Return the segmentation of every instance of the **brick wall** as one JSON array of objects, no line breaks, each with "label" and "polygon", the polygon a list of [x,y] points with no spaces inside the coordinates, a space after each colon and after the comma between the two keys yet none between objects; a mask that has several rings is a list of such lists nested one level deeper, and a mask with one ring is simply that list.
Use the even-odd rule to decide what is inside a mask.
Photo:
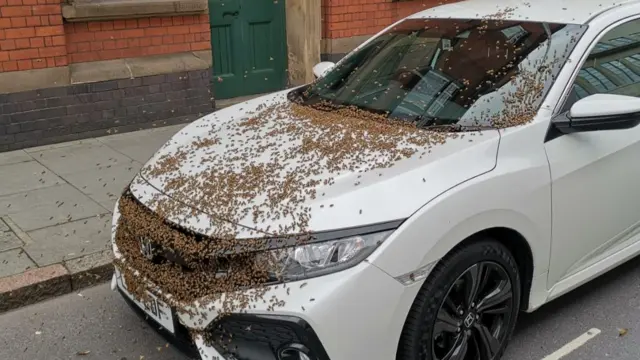
[{"label": "brick wall", "polygon": [[64,25],[69,63],[85,62],[152,55],[175,53],[190,51],[207,50],[211,48],[210,38],[209,15],[194,15],[190,16],[161,17],[93,22],[68,23]]},{"label": "brick wall", "polygon": [[62,0],[0,0],[0,72],[8,72],[64,66],[73,63],[176,53],[191,51],[207,50],[211,48],[210,41],[209,15],[195,15],[70,23],[63,23],[61,4]]},{"label": "brick wall", "polygon": [[0,72],[27,70],[67,65],[67,59],[63,23],[60,4],[61,0],[0,0]]},{"label": "brick wall", "polygon": [[210,90],[211,70],[196,70],[188,72],[168,74],[57,87],[7,94],[0,94],[0,152],[17,149],[121,132],[132,131],[155,126],[162,126],[192,121],[216,109]]},{"label": "brick wall", "polygon": [[332,39],[366,35],[373,35],[386,27],[396,21],[411,14],[447,1],[448,0],[424,0],[404,1],[382,0],[322,0],[322,12],[323,24],[322,35],[323,39]]}]

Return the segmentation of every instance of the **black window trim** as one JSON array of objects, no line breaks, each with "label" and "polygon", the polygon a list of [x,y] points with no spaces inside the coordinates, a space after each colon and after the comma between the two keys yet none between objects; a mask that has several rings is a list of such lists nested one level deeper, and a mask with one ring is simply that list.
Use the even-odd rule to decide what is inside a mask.
[{"label": "black window trim", "polygon": [[570,95],[572,86],[576,82],[577,76],[593,50],[599,41],[610,31],[626,23],[636,20],[640,20],[640,14],[635,14],[620,19],[610,24],[593,37],[586,51],[582,55],[579,62],[573,69],[570,79],[564,84],[564,88],[552,112],[546,134],[544,140],[545,143],[561,136],[553,126],[553,119],[559,116],[563,116],[567,114],[567,111],[562,111],[568,100]]}]

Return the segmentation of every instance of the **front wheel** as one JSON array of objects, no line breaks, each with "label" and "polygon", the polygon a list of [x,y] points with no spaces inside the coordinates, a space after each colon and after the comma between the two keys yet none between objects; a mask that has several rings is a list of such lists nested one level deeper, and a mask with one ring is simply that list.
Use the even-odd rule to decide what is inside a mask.
[{"label": "front wheel", "polygon": [[410,311],[402,333],[397,360],[497,360],[501,358],[515,325],[520,306],[521,290],[518,269],[514,258],[510,251],[497,241],[487,239],[472,243],[454,251],[442,259],[422,287]]}]

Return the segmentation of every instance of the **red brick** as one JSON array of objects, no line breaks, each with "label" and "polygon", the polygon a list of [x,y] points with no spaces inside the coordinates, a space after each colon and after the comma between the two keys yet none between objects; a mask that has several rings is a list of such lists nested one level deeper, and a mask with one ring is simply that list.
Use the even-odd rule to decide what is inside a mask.
[{"label": "red brick", "polygon": [[116,48],[116,44],[115,40],[107,40],[109,41],[105,41],[101,44],[103,44],[103,48],[106,50],[111,50]]},{"label": "red brick", "polygon": [[[171,35],[182,34],[188,34],[190,31],[190,26],[188,25],[183,25],[181,26],[176,26],[168,27],[167,29],[167,33]],[[191,25],[192,27],[198,25]]]},{"label": "red brick", "polygon": [[176,16],[174,17],[173,18],[173,25],[183,25],[184,23],[184,18],[181,16]]},{"label": "red brick", "polygon": [[169,50],[168,53],[174,53],[190,51],[190,44],[170,44],[172,45],[167,45]]},{"label": "red brick", "polygon": [[30,48],[32,47],[30,41],[30,39],[26,38],[22,38],[20,39],[16,39],[15,41],[17,50],[18,49],[23,49]]},{"label": "red brick", "polygon": [[39,36],[47,36],[60,35],[64,35],[64,31],[62,26],[41,26],[43,27],[39,27],[35,28],[36,35]]},{"label": "red brick", "polygon": [[164,26],[171,26],[173,25],[173,21],[171,17],[162,17],[161,20],[161,25]]},{"label": "red brick", "polygon": [[113,22],[111,21],[105,21],[100,23],[101,27],[101,30],[104,31],[113,30],[114,26]]},{"label": "red brick", "polygon": [[124,20],[114,20],[114,29],[124,29],[126,28],[126,24]]},{"label": "red brick", "polygon": [[181,35],[173,35],[173,42],[176,43],[184,43],[185,41],[185,35],[179,34]]},{"label": "red brick", "polygon": [[31,70],[33,68],[31,60],[18,60],[17,62],[19,71]]},{"label": "red brick", "polygon": [[93,52],[88,52],[84,53],[80,53],[72,54],[70,55],[70,59],[71,63],[87,62],[100,60],[99,59],[98,54]]},{"label": "red brick", "polygon": [[40,5],[34,6],[32,7],[34,16],[35,15],[57,15],[61,13],[61,9],[59,4],[55,5]]},{"label": "red brick", "polygon": [[68,24],[66,25],[73,25],[73,32],[88,32],[88,24],[85,22],[78,22],[80,23]]},{"label": "red brick", "polygon": [[190,32],[193,33],[207,32],[210,31],[210,27],[209,24],[193,24],[195,25],[190,25]]},{"label": "red brick", "polygon": [[0,40],[5,40],[6,38],[6,34],[5,30],[1,29],[0,30]]},{"label": "red brick", "polygon": [[41,48],[39,49],[39,53],[41,57],[47,57],[64,56],[67,54],[66,49],[66,47],[62,46],[58,46],[54,47],[47,47]]},{"label": "red brick", "polygon": [[55,66],[66,66],[68,65],[68,61],[66,56],[62,56],[60,57],[55,57]]},{"label": "red brick", "polygon": [[7,0],[5,4],[5,5],[12,6],[18,6],[23,5],[23,4],[22,0]]},{"label": "red brick", "polygon": [[4,17],[14,17],[29,16],[33,13],[30,6],[8,6],[0,8],[0,14]]},{"label": "red brick", "polygon": [[7,61],[2,64],[3,68],[3,71],[18,71],[18,68],[17,61]]},{"label": "red brick", "polygon": [[15,28],[16,27],[25,27],[27,26],[26,19],[25,17],[14,17],[10,19],[11,21],[11,26]]},{"label": "red brick", "polygon": [[152,41],[150,37],[142,37],[144,38],[140,38],[139,41],[141,47],[146,47],[151,46],[152,42]]},{"label": "red brick", "polygon": [[47,68],[47,63],[46,59],[33,59],[32,62],[32,67],[35,69]]},{"label": "red brick", "polygon": [[4,40],[0,41],[0,51],[5,50],[12,50],[16,49],[16,47],[15,40]]},{"label": "red brick", "polygon": [[9,61],[9,51],[0,51],[0,62]]},{"label": "red brick", "polygon": [[37,58],[38,56],[38,49],[23,49],[21,50],[15,50],[10,53],[10,56],[11,60],[19,60]]},{"label": "red brick", "polygon": [[47,65],[47,67],[51,68],[52,67],[56,67],[55,60],[54,58],[48,58],[46,59]]},{"label": "red brick", "polygon": [[91,31],[100,31],[101,29],[101,24],[98,22],[89,22],[88,25],[88,30]]},{"label": "red brick", "polygon": [[171,35],[166,35],[162,37],[162,43],[165,44],[173,44],[174,42],[173,36]]},{"label": "red brick", "polygon": [[154,27],[161,26],[162,26],[162,19],[160,18],[150,18],[150,26]]},{"label": "red brick", "polygon": [[40,20],[42,25],[45,26],[46,26],[50,25],[49,18],[48,16],[40,16]]},{"label": "red brick", "polygon": [[185,25],[194,24],[198,22],[197,17],[195,16],[183,16],[183,22]]},{"label": "red brick", "polygon": [[80,33],[76,33],[68,34],[67,38],[68,38],[69,42],[76,42],[93,41],[94,39],[94,33],[82,32]]},{"label": "red brick", "polygon": [[53,36],[52,39],[52,45],[54,46],[58,46],[65,45],[66,41],[65,40],[65,36]]},{"label": "red brick", "polygon": [[93,42],[91,43],[90,44],[90,51],[96,51],[103,50],[103,43],[101,42]]},{"label": "red brick", "polygon": [[26,27],[28,28],[19,28],[7,29],[6,32],[6,38],[8,39],[25,38],[34,37],[35,35],[35,29],[30,27]]},{"label": "red brick", "polygon": [[[22,4],[27,5],[37,5],[38,3],[38,1],[36,0],[22,0]],[[1,4],[1,0],[0,2]]]},{"label": "red brick", "polygon": [[25,17],[27,26],[40,26],[41,24],[40,17],[36,16],[33,16],[29,17]]},{"label": "red brick", "polygon": [[125,25],[127,29],[133,29],[138,27],[138,21],[135,19],[129,19],[125,20]]},{"label": "red brick", "polygon": [[152,37],[151,40],[151,45],[155,46],[163,44],[162,43],[162,37]]},{"label": "red brick", "polygon": [[138,27],[141,28],[145,28],[150,26],[150,19],[148,18],[142,18],[138,19]]},{"label": "red brick", "polygon": [[12,27],[11,22],[12,21],[8,18],[0,18],[0,29],[4,28],[8,28]]},{"label": "red brick", "polygon": [[76,46],[76,51],[73,52],[87,52],[91,51],[91,42],[83,42],[81,43],[77,43]]},{"label": "red brick", "polygon": [[122,37],[120,36],[120,32],[119,30],[116,30],[112,31],[106,31],[96,32],[94,36],[95,40],[112,40]]},{"label": "red brick", "polygon": [[144,29],[129,29],[127,30],[122,30],[120,34],[121,38],[131,38],[142,37],[146,34],[144,34]]},{"label": "red brick", "polygon": [[211,43],[209,42],[197,42],[189,44],[192,50],[194,51],[203,50],[207,50],[211,48]]},{"label": "red brick", "polygon": [[138,38],[134,38],[132,39],[128,39],[128,48],[136,48],[140,46]]},{"label": "red brick", "polygon": [[49,21],[50,25],[62,25],[63,23],[63,21],[62,16],[58,15],[49,15]]},{"label": "red brick", "polygon": [[163,35],[167,33],[167,29],[162,27],[154,27],[150,28],[146,28],[142,31],[144,31],[144,36],[156,36]]},{"label": "red brick", "polygon": [[120,39],[116,40],[116,49],[121,49],[126,48],[128,47],[128,43],[126,39]]}]

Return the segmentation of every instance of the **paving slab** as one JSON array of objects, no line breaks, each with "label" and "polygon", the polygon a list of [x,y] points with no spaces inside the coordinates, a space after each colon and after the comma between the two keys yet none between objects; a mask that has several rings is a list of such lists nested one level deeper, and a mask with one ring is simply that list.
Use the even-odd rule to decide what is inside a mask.
[{"label": "paving slab", "polygon": [[87,219],[74,221],[67,223],[27,232],[32,240],[32,244],[27,244],[24,248],[31,258],[41,267],[65,261],[108,249],[110,248],[111,216],[107,215],[104,216],[97,216]]},{"label": "paving slab", "polygon": [[0,252],[2,252],[10,249],[14,249],[18,248],[24,244],[13,232],[9,231],[4,231],[0,233]]},{"label": "paving slab", "polygon": [[17,274],[24,272],[29,269],[36,267],[34,263],[30,260],[26,253],[21,249],[7,250],[9,251],[0,252],[0,278]]},{"label": "paving slab", "polygon": [[171,126],[150,130],[147,132],[132,132],[107,136],[98,139],[100,142],[121,153],[143,164],[147,162],[149,158],[167,142],[172,136],[185,127],[184,123],[179,125]]},{"label": "paving slab", "polygon": [[97,141],[74,144],[30,153],[36,160],[59,175],[63,176],[74,173],[91,170],[104,166],[123,164],[129,163],[132,160],[120,153]]},{"label": "paving slab", "polygon": [[11,230],[9,226],[1,219],[0,220],[0,232],[3,232]]},{"label": "paving slab", "polygon": [[[47,187],[64,183],[62,179],[45,167],[35,161],[29,161],[0,166],[0,196],[28,191]],[[6,214],[5,208],[0,208],[0,214]]]},{"label": "paving slab", "polygon": [[86,218],[105,213],[109,211],[74,187],[68,184],[62,184],[23,193],[4,196],[0,196],[0,207],[22,230],[27,231],[65,223],[75,219]]},{"label": "paving slab", "polygon": [[1,153],[0,154],[0,165],[6,165],[23,162],[32,161],[34,160],[28,153],[23,150],[14,151]]},{"label": "paving slab", "polygon": [[105,208],[111,211],[114,207],[117,199],[125,188],[137,174],[142,165],[141,163],[132,160],[123,164],[111,166],[103,166],[93,169],[66,175],[66,180],[92,199],[100,204]]}]

